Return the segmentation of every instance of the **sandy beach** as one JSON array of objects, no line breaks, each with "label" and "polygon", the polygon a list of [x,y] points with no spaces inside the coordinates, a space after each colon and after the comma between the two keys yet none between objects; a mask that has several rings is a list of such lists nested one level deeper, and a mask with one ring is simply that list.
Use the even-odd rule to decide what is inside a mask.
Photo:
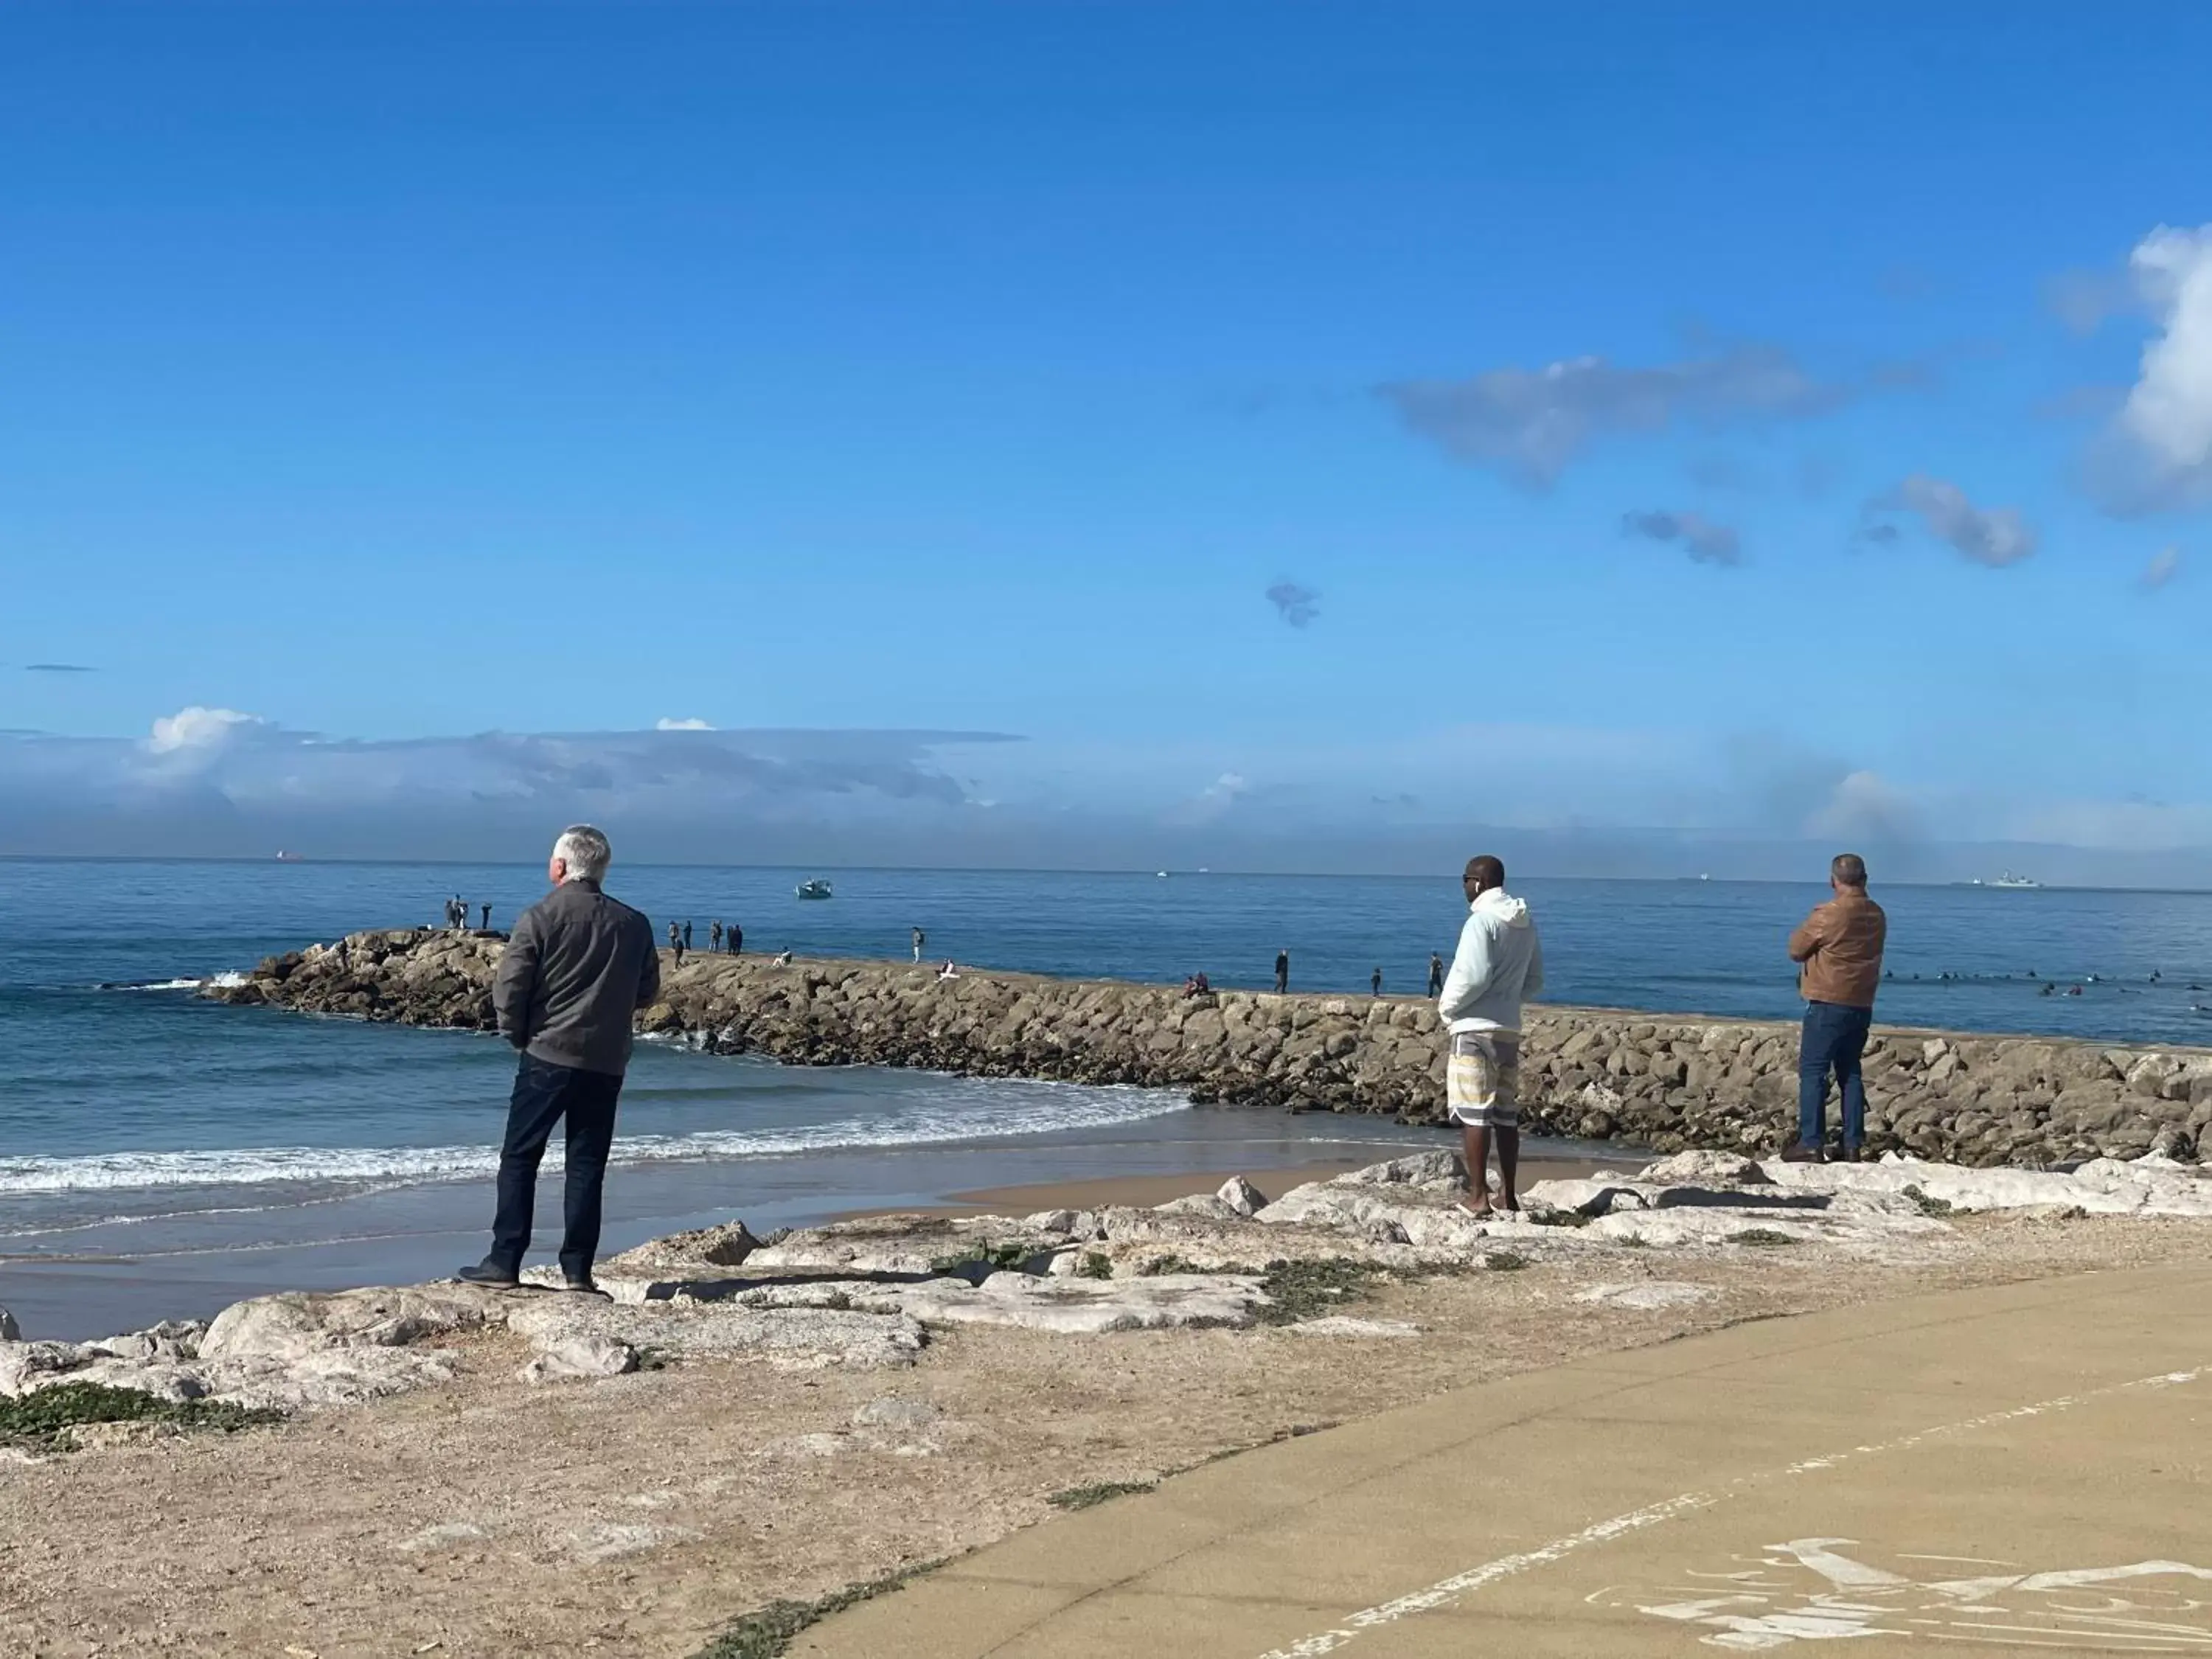
[{"label": "sandy beach", "polygon": [[[1933,1221],[1899,1218],[1896,1244],[1754,1249],[1713,1238],[1635,1250],[1601,1248],[1588,1231],[1522,1224],[1455,1271],[1375,1278],[1343,1305],[1350,1324],[1088,1334],[933,1322],[928,1344],[901,1367],[685,1360],[586,1382],[545,1386],[518,1379],[530,1348],[514,1331],[486,1328],[438,1339],[457,1358],[450,1380],[367,1406],[317,1410],[229,1437],[122,1428],[64,1456],[0,1466],[0,1643],[33,1659],[83,1659],[106,1652],[310,1653],[326,1659],[405,1653],[690,1659],[751,1608],[814,1597],[983,1547],[1110,1487],[1137,1491],[1228,1454],[1354,1421],[1454,1389],[1739,1324],[1948,1289],[2201,1260],[2208,1220],[2099,1216],[2047,1204]],[[1201,1195],[1211,1171],[965,1192],[1013,1207]],[[1249,1172],[1279,1181],[1328,1176],[1340,1160]],[[1616,1165],[1595,1183],[1537,1170],[1566,1195],[1630,1177]],[[1174,1230],[1212,1225],[1155,1211],[1114,1212]]]}]

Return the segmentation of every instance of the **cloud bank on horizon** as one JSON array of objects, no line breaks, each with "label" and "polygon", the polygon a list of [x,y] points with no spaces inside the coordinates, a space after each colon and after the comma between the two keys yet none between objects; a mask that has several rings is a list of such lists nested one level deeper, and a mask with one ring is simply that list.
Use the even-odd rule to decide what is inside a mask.
[{"label": "cloud bank on horizon", "polygon": [[376,741],[300,732],[238,710],[193,706],[155,720],[140,739],[0,733],[0,853],[259,856],[279,846],[338,857],[526,858],[561,823],[586,818],[619,831],[633,855],[686,861],[1029,864],[1150,867],[1169,848],[1220,867],[1388,869],[1430,859],[1480,827],[1564,869],[1605,868],[1659,847],[1726,864],[1731,846],[1826,842],[1907,850],[2028,842],[2125,855],[2173,853],[2212,843],[2212,808],[2083,801],[2033,803],[1899,786],[1874,771],[1766,736],[1711,744],[1692,732],[1471,725],[1427,726],[1350,746],[1254,749],[1237,768],[1218,769],[1223,745],[1199,738],[1060,752],[1000,732],[720,730],[689,720],[645,731],[476,734]]}]

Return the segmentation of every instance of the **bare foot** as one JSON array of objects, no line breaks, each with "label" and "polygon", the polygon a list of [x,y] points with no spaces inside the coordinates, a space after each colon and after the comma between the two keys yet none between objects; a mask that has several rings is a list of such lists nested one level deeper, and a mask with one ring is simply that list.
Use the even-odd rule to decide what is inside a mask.
[{"label": "bare foot", "polygon": [[1496,1211],[1486,1202],[1478,1206],[1464,1200],[1457,1200],[1457,1206],[1468,1215],[1479,1220],[1486,1220],[1494,1218]]}]

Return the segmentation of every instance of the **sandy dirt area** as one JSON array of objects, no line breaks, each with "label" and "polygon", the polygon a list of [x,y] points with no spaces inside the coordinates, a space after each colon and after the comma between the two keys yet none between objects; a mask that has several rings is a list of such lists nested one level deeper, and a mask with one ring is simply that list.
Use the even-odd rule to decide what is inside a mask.
[{"label": "sandy dirt area", "polygon": [[[1095,1483],[1151,1480],[1216,1455],[1425,1398],[1455,1386],[1743,1321],[1948,1287],[2203,1258],[2203,1222],[2013,1216],[1964,1218],[1956,1247],[1937,1265],[1879,1266],[1764,1252],[1664,1252],[1388,1283],[1347,1313],[1416,1325],[1418,1335],[1326,1338],[1279,1328],[1070,1336],[981,1326],[937,1331],[914,1370],[787,1371],[756,1363],[698,1363],[591,1382],[527,1386],[514,1376],[526,1351],[509,1333],[467,1339],[460,1381],[363,1408],[328,1410],[232,1437],[131,1437],[36,1463],[0,1462],[0,1652],[40,1659],[96,1655],[444,1656],[692,1656],[735,1616],[779,1597],[806,1598],[978,1546],[1054,1515],[1052,1494]],[[1647,1310],[1577,1300],[1579,1292],[1638,1275],[1717,1291],[1696,1304]]]}]

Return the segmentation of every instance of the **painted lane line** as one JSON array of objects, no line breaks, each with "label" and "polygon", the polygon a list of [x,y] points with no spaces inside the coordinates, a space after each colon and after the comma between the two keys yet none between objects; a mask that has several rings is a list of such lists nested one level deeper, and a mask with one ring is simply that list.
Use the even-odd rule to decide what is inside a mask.
[{"label": "painted lane line", "polygon": [[1353,1613],[1340,1624],[1262,1655],[1260,1659],[1322,1659],[1367,1632],[1450,1604],[1494,1583],[1555,1562],[1576,1553],[1712,1507],[1753,1486],[1832,1468],[1857,1459],[1905,1450],[1929,1441],[1972,1432],[2005,1423],[2063,1412],[2097,1400],[2129,1392],[2184,1385],[2197,1381],[2212,1367],[2164,1373],[1978,1416],[1736,1478],[1717,1491],[1686,1492],[1604,1520],[1533,1548],[1480,1564],[1407,1595]]}]

